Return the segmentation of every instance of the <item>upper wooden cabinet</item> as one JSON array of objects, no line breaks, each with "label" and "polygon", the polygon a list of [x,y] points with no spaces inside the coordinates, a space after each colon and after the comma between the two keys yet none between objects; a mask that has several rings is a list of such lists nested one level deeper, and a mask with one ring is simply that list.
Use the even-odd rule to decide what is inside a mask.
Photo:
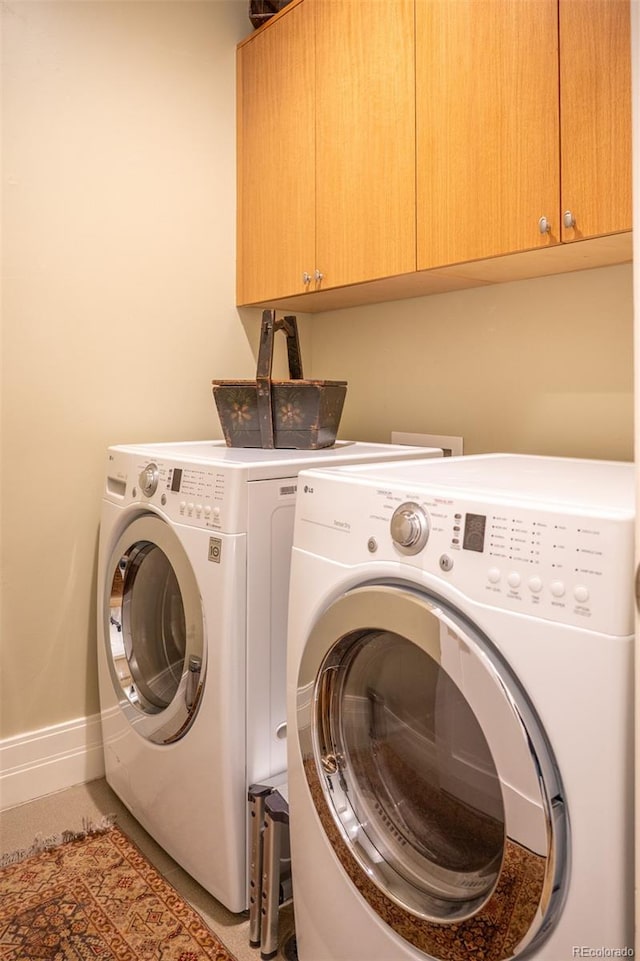
[{"label": "upper wooden cabinet", "polygon": [[313,8],[316,58],[316,266],[323,275],[322,287],[336,287],[412,271],[416,268],[415,237],[415,75],[414,0],[393,0],[387,3],[362,0],[306,0]]},{"label": "upper wooden cabinet", "polygon": [[560,59],[561,175],[562,194],[561,213],[561,235],[564,242],[631,229],[631,57],[629,0],[560,0],[559,13]]},{"label": "upper wooden cabinet", "polygon": [[238,173],[237,260],[237,300],[240,305],[304,290],[302,272],[313,270],[315,261],[315,100],[314,37],[308,3],[302,3],[288,10],[276,25],[263,27],[239,48],[237,60],[237,169]]},{"label": "upper wooden cabinet", "polygon": [[479,0],[416,0],[417,82],[417,190],[418,270],[460,263],[631,229],[631,129],[630,12],[627,0]]},{"label": "upper wooden cabinet", "polygon": [[548,234],[540,232],[539,218],[554,219],[559,206],[560,164],[559,159],[558,56],[557,0],[416,0],[417,180],[418,269],[481,259],[549,244]]},{"label": "upper wooden cabinet", "polygon": [[631,89],[629,0],[292,0],[291,4],[238,47],[238,302],[312,311],[621,262],[631,256]]},{"label": "upper wooden cabinet", "polygon": [[400,0],[372,5],[369,0],[303,0],[260,30],[238,47],[238,303],[250,303],[284,295],[364,282],[373,278],[415,270],[415,161],[414,0]]}]

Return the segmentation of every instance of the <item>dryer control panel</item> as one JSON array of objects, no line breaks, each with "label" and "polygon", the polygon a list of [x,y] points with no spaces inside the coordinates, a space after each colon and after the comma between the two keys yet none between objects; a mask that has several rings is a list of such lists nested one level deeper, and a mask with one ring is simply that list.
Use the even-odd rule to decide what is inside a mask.
[{"label": "dryer control panel", "polygon": [[633,633],[634,516],[632,510],[593,510],[509,502],[497,496],[476,498],[470,494],[411,486],[387,488],[337,471],[324,474],[309,472],[301,475],[294,546],[347,566],[368,565],[367,577],[399,577],[410,568],[414,575],[421,573],[434,589],[443,582],[477,603],[621,636]]}]

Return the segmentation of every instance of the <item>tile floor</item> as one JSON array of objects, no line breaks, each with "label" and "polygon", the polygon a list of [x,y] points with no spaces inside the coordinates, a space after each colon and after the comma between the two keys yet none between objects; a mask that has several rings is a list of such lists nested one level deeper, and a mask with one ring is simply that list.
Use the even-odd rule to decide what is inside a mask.
[{"label": "tile floor", "polygon": [[[102,778],[4,811],[0,815],[0,854],[30,847],[37,835],[45,837],[67,830],[82,831],[84,820],[98,822],[103,815],[115,814],[117,826],[129,836],[156,868],[198,912],[238,961],[260,961],[260,948],[250,948],[248,936],[248,914],[234,915],[212,897],[157,845],[132,816]],[[293,933],[293,914],[291,905],[285,905],[280,912],[278,961],[285,961],[284,947]]]}]

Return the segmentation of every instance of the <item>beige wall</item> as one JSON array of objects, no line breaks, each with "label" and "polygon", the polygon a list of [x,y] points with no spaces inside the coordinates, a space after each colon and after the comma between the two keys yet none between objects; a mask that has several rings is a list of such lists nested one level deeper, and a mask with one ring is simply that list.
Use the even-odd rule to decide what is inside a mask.
[{"label": "beige wall", "polygon": [[340,435],[387,441],[393,430],[463,436],[465,453],[501,450],[556,455],[621,459],[633,459],[633,321],[631,264],[404,301],[314,315],[312,323],[314,377],[349,381]]},{"label": "beige wall", "polygon": [[10,0],[3,5],[3,169],[2,542],[3,612],[0,641],[1,738],[94,713],[98,710],[95,646],[95,564],[104,451],[109,443],[221,436],[210,390],[211,377],[250,376],[255,367],[247,335],[234,306],[235,231],[235,43],[252,30],[244,0],[204,2],[98,2]]}]

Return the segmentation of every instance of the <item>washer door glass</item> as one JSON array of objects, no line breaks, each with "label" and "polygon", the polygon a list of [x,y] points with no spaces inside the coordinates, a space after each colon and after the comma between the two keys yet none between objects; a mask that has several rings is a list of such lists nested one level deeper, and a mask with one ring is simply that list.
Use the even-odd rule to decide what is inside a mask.
[{"label": "washer door glass", "polygon": [[132,522],[120,538],[112,554],[108,570],[106,626],[107,652],[111,675],[123,709],[140,734],[157,743],[168,743],[184,735],[193,721],[199,704],[204,676],[203,614],[194,573],[177,535],[164,521],[154,515],[146,515]]},{"label": "washer door glass", "polygon": [[512,926],[483,956],[502,960],[546,932],[561,899],[568,832],[559,776],[548,745],[524,692],[485,638],[460,615],[436,599],[403,587],[377,585],[350,591],[327,610],[312,633],[303,656],[298,693],[298,727],[306,775],[322,824],[344,867],[376,911],[404,937],[435,958],[457,958],[464,937],[468,945],[504,916]]}]

